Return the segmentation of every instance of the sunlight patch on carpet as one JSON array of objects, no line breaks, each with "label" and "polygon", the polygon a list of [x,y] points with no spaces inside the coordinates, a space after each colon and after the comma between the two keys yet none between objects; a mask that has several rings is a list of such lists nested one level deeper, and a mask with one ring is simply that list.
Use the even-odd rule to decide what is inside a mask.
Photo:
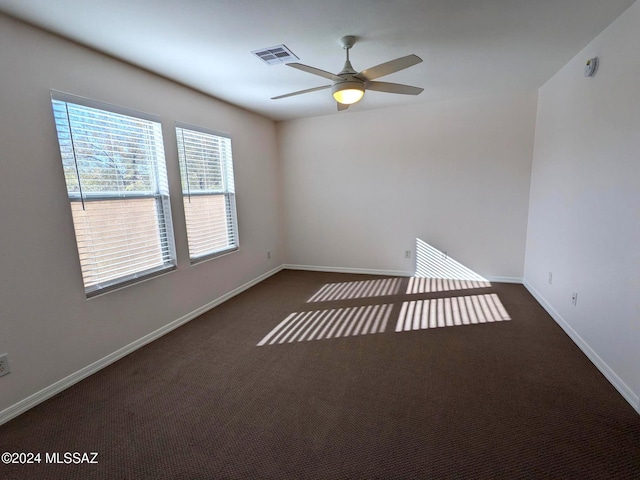
[{"label": "sunlight patch on carpet", "polygon": [[354,299],[388,296],[398,294],[402,280],[399,278],[386,278],[382,279],[359,281],[335,283],[325,285],[308,300],[307,303],[328,301]]},{"label": "sunlight patch on carpet", "polygon": [[406,301],[402,304],[396,326],[396,332],[445,327],[478,324],[512,320],[496,294],[481,295],[463,296],[411,301]]},{"label": "sunlight patch on carpet", "polygon": [[379,333],[383,333],[386,329],[389,318],[393,309],[393,304],[383,304],[381,305],[373,305],[292,313],[262,339],[256,346],[259,346],[335,338]]},{"label": "sunlight patch on carpet", "polygon": [[441,278],[410,277],[405,294],[417,294],[439,292],[458,290],[481,288],[486,288],[491,287],[491,283],[487,281],[473,280],[445,279]]}]

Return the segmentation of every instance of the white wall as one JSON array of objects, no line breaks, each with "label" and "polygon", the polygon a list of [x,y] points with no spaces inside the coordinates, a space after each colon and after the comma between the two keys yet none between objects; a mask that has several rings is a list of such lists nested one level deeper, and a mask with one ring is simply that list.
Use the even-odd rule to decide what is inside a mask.
[{"label": "white wall", "polygon": [[[635,3],[540,89],[532,177],[525,271],[525,283],[574,339],[637,409],[640,390],[640,58],[637,51],[640,40],[640,4]],[[600,67],[596,77],[583,78],[584,63],[593,56],[600,56]],[[578,305],[572,306],[572,292],[578,292]],[[548,283],[548,272],[553,272],[552,284]]]},{"label": "white wall", "polygon": [[[146,72],[45,33],[0,15],[0,243],[0,353],[10,353],[12,374],[0,378],[0,412],[44,388],[185,315],[282,264],[280,208],[275,122],[213,99]],[[84,292],[49,96],[50,88],[154,114],[162,117],[178,257],[178,271],[88,300]],[[232,134],[240,241],[238,252],[190,267],[188,256],[174,128],[176,119]],[[272,258],[267,262],[266,251],[272,250]]]},{"label": "white wall", "polygon": [[404,250],[415,252],[415,241],[419,238],[485,277],[522,279],[530,177],[536,110],[536,93],[460,100],[364,112],[350,111],[338,115],[289,121],[278,124],[278,137],[282,161],[284,230],[287,243],[286,262],[292,264],[412,272],[415,259],[404,259]]}]

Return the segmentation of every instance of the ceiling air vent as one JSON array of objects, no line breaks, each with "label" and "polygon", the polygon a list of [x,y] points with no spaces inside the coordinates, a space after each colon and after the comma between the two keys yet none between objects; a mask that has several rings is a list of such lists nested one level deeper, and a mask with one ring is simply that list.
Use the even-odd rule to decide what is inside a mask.
[{"label": "ceiling air vent", "polygon": [[251,52],[253,54],[268,65],[284,64],[296,61],[300,59],[294,54],[284,45],[279,45],[271,47],[255,50]]}]

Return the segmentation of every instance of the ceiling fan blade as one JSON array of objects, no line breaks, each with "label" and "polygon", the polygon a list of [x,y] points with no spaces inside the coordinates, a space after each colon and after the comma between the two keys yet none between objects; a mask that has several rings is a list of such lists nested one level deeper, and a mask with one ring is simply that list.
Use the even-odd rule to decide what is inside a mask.
[{"label": "ceiling fan blade", "polygon": [[287,66],[295,68],[302,71],[323,77],[334,81],[339,80],[343,80],[343,78],[334,74],[317,68],[302,64],[298,63],[288,63]]},{"label": "ceiling fan blade", "polygon": [[369,68],[354,75],[359,79],[367,81],[373,80],[380,77],[388,75],[407,68],[422,62],[422,59],[416,55],[412,54]]},{"label": "ceiling fan blade", "polygon": [[374,81],[366,82],[366,89],[376,91],[390,93],[412,95],[417,95],[421,93],[424,89],[422,88],[406,85],[394,83]]},{"label": "ceiling fan blade", "polygon": [[340,111],[348,110],[349,106],[348,104],[344,104],[337,102],[336,101],[337,105],[337,110]]},{"label": "ceiling fan blade", "polygon": [[270,98],[273,100],[281,99],[284,98],[297,95],[308,93],[321,90],[327,89],[331,87],[331,85],[326,85],[324,86],[316,87],[290,93]]}]

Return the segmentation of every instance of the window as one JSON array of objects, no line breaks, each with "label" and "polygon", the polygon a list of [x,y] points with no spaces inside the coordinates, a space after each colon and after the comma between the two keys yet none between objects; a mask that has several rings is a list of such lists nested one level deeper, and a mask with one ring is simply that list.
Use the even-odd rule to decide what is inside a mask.
[{"label": "window", "polygon": [[168,187],[160,122],[155,117],[57,92],[52,92],[52,103],[63,167],[72,213],[86,296],[91,296],[174,269],[176,265],[170,212]]},{"label": "window", "polygon": [[190,258],[192,263],[238,249],[238,239],[231,143],[231,139],[226,135],[199,128],[177,123],[176,130]]}]

